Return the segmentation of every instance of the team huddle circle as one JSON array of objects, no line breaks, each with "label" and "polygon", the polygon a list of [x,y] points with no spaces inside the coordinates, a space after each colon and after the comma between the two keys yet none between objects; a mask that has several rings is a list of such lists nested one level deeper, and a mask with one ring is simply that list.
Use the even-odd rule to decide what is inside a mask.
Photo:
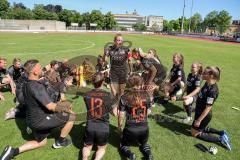
[{"label": "team huddle circle", "polygon": [[[214,114],[212,108],[217,99],[219,94],[218,83],[221,77],[221,69],[216,66],[204,66],[203,62],[197,61],[193,62],[189,68],[190,73],[185,74],[184,65],[185,58],[183,53],[172,53],[172,67],[168,69],[162,62],[157,53],[156,49],[152,48],[144,52],[142,48],[131,48],[135,43],[124,39],[124,35],[116,34],[112,41],[103,46],[103,54],[97,56],[83,55],[69,59],[65,59],[61,61],[53,60],[46,66],[42,66],[37,59],[30,59],[23,63],[20,58],[14,58],[12,65],[7,69],[6,59],[0,56],[0,101],[4,101],[5,97],[1,90],[9,91],[15,96],[14,100],[18,106],[7,111],[5,116],[5,120],[20,118],[25,119],[27,128],[27,133],[33,135],[33,139],[18,147],[7,146],[3,151],[1,155],[0,160],[10,160],[22,153],[45,146],[47,143],[47,138],[53,129],[59,128],[60,132],[52,147],[55,149],[71,146],[72,141],[68,136],[77,121],[85,122],[85,127],[83,139],[84,145],[81,149],[82,159],[86,160],[90,158],[91,152],[94,146],[98,146],[94,157],[97,160],[104,159],[104,155],[106,151],[111,133],[110,125],[112,125],[110,119],[116,119],[119,138],[120,140],[118,146],[120,156],[133,160],[140,158],[132,151],[131,146],[138,146],[145,160],[153,160],[155,156],[152,151],[151,144],[148,140],[150,135],[149,119],[153,116],[152,111],[153,107],[158,106],[171,107],[167,104],[177,101],[181,102],[186,115],[181,122],[189,125],[189,135],[204,141],[211,142],[219,145],[228,150],[232,150],[229,136],[227,131],[210,127],[209,125]],[[76,107],[74,103],[83,99],[86,109],[82,112],[78,112],[74,111]],[[195,147],[213,154],[217,154],[218,150],[214,145],[208,148],[198,145]],[[70,100],[69,95],[74,96]]]}]

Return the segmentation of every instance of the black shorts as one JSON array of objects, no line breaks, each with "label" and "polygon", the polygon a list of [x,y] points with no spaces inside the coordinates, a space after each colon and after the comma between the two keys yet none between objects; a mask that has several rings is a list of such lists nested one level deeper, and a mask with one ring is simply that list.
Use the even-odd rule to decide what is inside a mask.
[{"label": "black shorts", "polygon": [[61,128],[65,126],[65,125],[69,120],[69,114],[65,113],[54,113],[56,114],[52,114],[46,115],[45,119],[38,125],[33,127],[29,127],[32,129],[33,133],[34,136],[36,141],[40,142],[44,140],[50,134],[51,130],[57,128]]},{"label": "black shorts", "polygon": [[109,133],[109,124],[107,123],[92,123],[89,125],[88,123],[85,130],[84,140],[84,144],[87,145],[91,145],[96,144],[98,146],[103,146],[107,144],[108,143]]},{"label": "black shorts", "polygon": [[198,119],[200,115],[199,116],[197,115],[196,117],[196,114],[194,120],[192,124],[192,128],[194,128],[196,130],[200,131],[200,132],[204,130],[208,125],[212,118],[212,114],[210,112],[201,122],[200,126],[199,127],[195,127],[194,124],[195,120],[197,120]]},{"label": "black shorts", "polygon": [[142,145],[146,144],[148,140],[149,134],[149,130],[148,126],[133,126],[129,127],[125,127],[123,131],[123,137],[122,135],[121,145],[126,146],[130,146],[131,144],[138,143]]},{"label": "black shorts", "polygon": [[118,71],[114,70],[110,70],[110,81],[111,83],[122,84],[126,84],[127,80],[127,69],[125,70],[120,70]]}]

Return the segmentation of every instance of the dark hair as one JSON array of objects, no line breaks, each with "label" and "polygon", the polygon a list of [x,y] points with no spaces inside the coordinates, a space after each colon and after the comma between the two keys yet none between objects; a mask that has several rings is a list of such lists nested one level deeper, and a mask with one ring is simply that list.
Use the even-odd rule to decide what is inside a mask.
[{"label": "dark hair", "polygon": [[132,88],[136,86],[142,86],[143,84],[143,79],[139,74],[135,73],[134,73],[131,75],[130,76],[128,80],[128,85],[131,89]]},{"label": "dark hair", "polygon": [[127,92],[126,95],[127,103],[131,105],[131,107],[141,107],[142,103],[142,98],[141,94],[142,90],[133,88],[136,86],[138,86],[139,87],[143,85],[143,80],[141,76],[136,73],[135,73],[131,75],[130,76],[128,80],[128,84],[130,88]]},{"label": "dark hair", "polygon": [[204,72],[208,72],[206,73],[209,74],[211,77],[212,75],[212,78],[218,81],[220,80],[220,72],[221,72],[219,68],[220,67],[209,66],[205,68]]},{"label": "dark hair", "polygon": [[103,60],[103,56],[101,55],[99,55],[97,59],[98,64],[101,60]]},{"label": "dark hair", "polygon": [[54,60],[50,62],[50,66],[52,67],[57,64],[58,64],[58,61]]},{"label": "dark hair", "polygon": [[94,74],[92,78],[92,82],[95,88],[100,88],[102,86],[104,79],[104,74],[100,72],[98,72]]},{"label": "dark hair", "polygon": [[24,70],[25,70],[27,74],[31,73],[31,72],[36,65],[37,63],[38,65],[39,61],[35,59],[31,59],[33,60],[28,60],[24,65]]},{"label": "dark hair", "polygon": [[122,37],[122,34],[119,33],[115,35],[114,38],[114,43],[116,41],[118,37]]}]

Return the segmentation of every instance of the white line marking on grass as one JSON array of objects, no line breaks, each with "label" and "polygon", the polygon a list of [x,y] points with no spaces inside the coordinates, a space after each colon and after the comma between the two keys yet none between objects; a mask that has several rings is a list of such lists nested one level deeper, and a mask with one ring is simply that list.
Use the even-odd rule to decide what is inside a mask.
[{"label": "white line marking on grass", "polygon": [[2,45],[15,45],[17,43],[0,43]]},{"label": "white line marking on grass", "polygon": [[83,48],[75,49],[63,50],[48,52],[40,52],[26,53],[13,53],[11,54],[11,53],[7,55],[42,55],[48,54],[61,53],[71,52],[76,51],[80,51],[88,49],[93,48],[96,44],[90,41],[83,41],[88,43],[91,45]]}]

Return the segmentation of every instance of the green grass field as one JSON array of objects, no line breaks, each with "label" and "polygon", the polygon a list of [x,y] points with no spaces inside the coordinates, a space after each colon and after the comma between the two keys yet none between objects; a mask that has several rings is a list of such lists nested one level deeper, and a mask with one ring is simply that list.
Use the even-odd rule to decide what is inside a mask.
[{"label": "green grass field", "polygon": [[[240,101],[239,93],[240,89],[239,82],[240,76],[239,72],[240,64],[240,45],[204,41],[202,40],[183,39],[158,36],[138,35],[124,35],[124,39],[133,42],[133,47],[142,47],[145,52],[151,48],[157,49],[161,61],[170,69],[172,62],[172,54],[175,52],[182,52],[185,58],[185,72],[189,73],[191,63],[194,61],[201,61],[205,66],[210,65],[218,66],[222,69],[221,78],[219,83],[220,95],[213,108],[213,117],[210,126],[220,129],[226,129],[230,134],[233,150],[234,151],[230,152],[218,145],[204,142],[197,139],[192,138],[189,133],[190,125],[184,124],[177,117],[186,115],[183,111],[181,102],[175,102],[164,107],[159,105],[153,109],[153,113],[158,117],[158,122],[154,119],[149,119],[150,133],[149,143],[151,146],[155,160],[204,160],[237,160],[240,156],[240,112],[232,109],[232,107],[240,107],[239,103]],[[61,60],[64,58],[71,58],[82,55],[97,55],[103,53],[103,46],[108,42],[112,42],[113,38],[113,34],[85,34],[41,33],[37,34],[29,33],[0,33],[0,55],[8,59],[9,66],[13,58],[18,57],[25,61],[32,58],[39,59],[42,64],[48,64],[52,59]],[[54,141],[54,136],[58,135],[58,131],[54,131],[52,136],[50,136],[46,147],[19,155],[16,159],[23,160],[72,160],[81,159],[81,151],[83,146],[84,122],[77,122],[70,135],[73,141],[73,145],[71,147],[58,150],[54,150],[50,147]],[[9,93],[5,93],[6,101],[0,103],[0,151],[7,145],[18,146],[22,144],[27,140],[31,139],[32,135],[27,135],[25,129],[24,120],[19,120],[3,121],[5,113],[9,108],[14,107],[13,96]],[[104,159],[107,160],[115,160],[122,159],[118,151],[119,137],[117,130],[117,123],[116,118],[111,117],[111,126],[110,141]],[[201,143],[209,147],[210,145],[218,147],[218,155],[213,155],[199,151],[194,145],[198,143]],[[86,109],[81,98],[74,100],[74,111],[81,112]],[[132,149],[137,155],[137,159],[142,159],[142,155],[137,147],[132,147]],[[67,96],[71,99],[73,95]]]}]

